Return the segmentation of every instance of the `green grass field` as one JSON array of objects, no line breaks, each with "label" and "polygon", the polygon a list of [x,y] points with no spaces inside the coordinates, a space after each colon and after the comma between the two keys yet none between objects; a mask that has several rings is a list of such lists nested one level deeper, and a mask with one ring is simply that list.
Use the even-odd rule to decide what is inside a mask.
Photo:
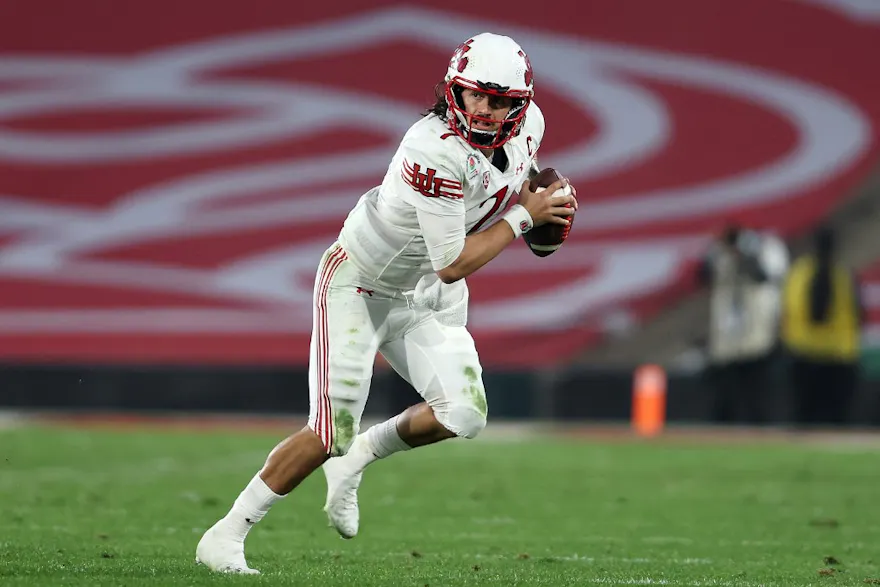
[{"label": "green grass field", "polygon": [[262,570],[262,576],[217,576],[194,564],[194,548],[203,530],[223,514],[278,438],[277,433],[187,432],[136,428],[119,431],[35,426],[0,431],[0,586],[272,585],[448,587],[468,586],[675,585],[863,585],[880,580],[880,451],[875,447],[824,443],[659,441],[655,442],[546,438],[455,441],[395,456],[368,469],[361,493],[362,533],[352,541],[342,541],[327,525],[322,511],[324,482],[320,472],[282,502],[252,532],[247,545],[250,565]]}]

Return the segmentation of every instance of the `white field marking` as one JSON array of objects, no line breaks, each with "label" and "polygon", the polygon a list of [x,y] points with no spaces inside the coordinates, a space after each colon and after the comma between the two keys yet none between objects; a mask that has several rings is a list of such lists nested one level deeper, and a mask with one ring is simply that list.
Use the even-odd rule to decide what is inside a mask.
[{"label": "white field marking", "polygon": [[110,481],[127,485],[143,483],[163,477],[185,473],[193,474],[214,472],[235,471],[250,463],[257,468],[265,459],[267,451],[251,450],[229,453],[225,456],[212,458],[196,462],[177,460],[170,457],[163,457],[135,463],[126,463],[111,465],[95,470],[85,470],[72,467],[39,467],[31,469],[5,469],[0,484],[0,489],[11,489],[24,484],[64,482],[82,486],[91,486],[103,484]]}]

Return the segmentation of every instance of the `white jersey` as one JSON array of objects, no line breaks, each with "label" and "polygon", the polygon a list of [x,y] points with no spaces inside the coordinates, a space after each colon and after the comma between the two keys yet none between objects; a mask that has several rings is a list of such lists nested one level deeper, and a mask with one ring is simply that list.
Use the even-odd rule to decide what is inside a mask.
[{"label": "white jersey", "polygon": [[364,194],[348,216],[338,239],[354,265],[369,279],[392,288],[411,290],[423,275],[443,269],[455,261],[463,248],[466,235],[479,231],[493,224],[504,211],[527,177],[543,138],[545,125],[543,114],[534,102],[529,107],[520,133],[502,146],[507,156],[507,166],[502,172],[480,151],[470,146],[451,131],[447,123],[432,114],[415,123],[404,136],[381,185]]}]

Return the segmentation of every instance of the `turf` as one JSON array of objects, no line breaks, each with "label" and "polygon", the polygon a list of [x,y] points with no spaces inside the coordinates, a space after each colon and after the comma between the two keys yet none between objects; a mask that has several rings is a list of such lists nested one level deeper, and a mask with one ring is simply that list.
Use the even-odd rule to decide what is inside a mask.
[{"label": "turf", "polygon": [[120,431],[31,427],[0,432],[0,584],[6,586],[277,585],[448,587],[472,586],[667,585],[864,585],[875,578],[880,585],[880,469],[877,449],[811,444],[630,443],[552,439],[454,441],[398,455],[371,467],[361,490],[362,529],[356,540],[343,541],[327,526],[322,511],[324,480],[319,472],[281,503],[252,532],[247,545],[250,564],[264,571],[260,577],[213,575],[193,562],[195,545],[203,530],[223,514],[277,439],[276,434],[180,432],[133,429]]}]

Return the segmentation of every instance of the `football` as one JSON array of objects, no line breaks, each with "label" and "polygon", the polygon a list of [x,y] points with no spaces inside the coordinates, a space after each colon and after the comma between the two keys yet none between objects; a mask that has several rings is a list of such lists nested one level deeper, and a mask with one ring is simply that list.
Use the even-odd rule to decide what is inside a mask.
[{"label": "football", "polygon": [[[574,216],[568,216],[572,223],[566,226],[558,224],[546,224],[536,227],[525,233],[523,237],[532,252],[539,257],[548,256],[557,250],[567,238],[574,220]],[[563,177],[553,168],[545,168],[530,182],[530,189],[534,192],[538,193]],[[572,206],[567,203],[567,207]]]}]

